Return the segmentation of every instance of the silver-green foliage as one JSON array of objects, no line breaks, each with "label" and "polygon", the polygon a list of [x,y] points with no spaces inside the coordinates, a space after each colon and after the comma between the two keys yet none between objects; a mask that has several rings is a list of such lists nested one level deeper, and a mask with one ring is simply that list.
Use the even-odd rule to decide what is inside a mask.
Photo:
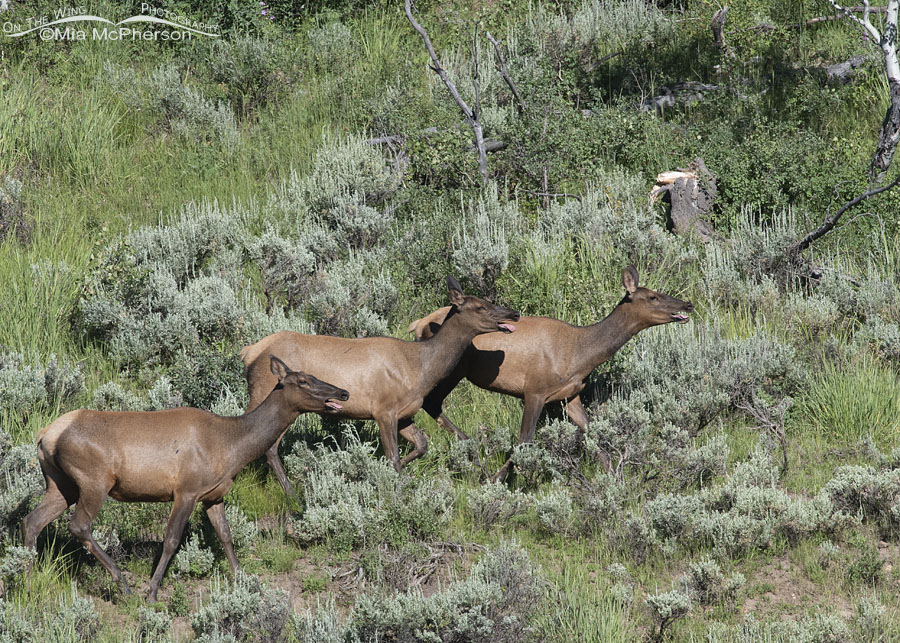
[{"label": "silver-green foliage", "polygon": [[533,626],[534,619],[539,615],[545,600],[545,583],[541,571],[532,564],[526,551],[515,545],[501,545],[488,551],[473,567],[468,578],[451,583],[445,590],[426,596],[416,591],[389,596],[367,594],[358,598],[350,617],[350,633],[365,643],[381,641],[436,643],[449,640],[476,643],[509,643],[536,640],[537,634]]},{"label": "silver-green foliage", "polygon": [[532,504],[532,498],[518,490],[511,490],[505,483],[494,482],[482,485],[469,490],[467,494],[467,506],[475,525],[483,529],[489,529],[497,523],[503,524],[515,516],[523,514]]},{"label": "silver-green foliage", "polygon": [[139,623],[138,632],[139,641],[142,643],[168,643],[173,640],[172,633],[172,621],[167,609],[159,611],[141,606],[138,610]]},{"label": "silver-green foliage", "polygon": [[14,446],[9,435],[0,430],[0,534],[5,537],[12,527],[16,526],[23,513],[28,507],[31,500],[38,496],[44,488],[44,481],[37,460],[36,448],[31,444]]},{"label": "silver-green foliage", "polygon": [[833,478],[825,484],[823,491],[837,511],[872,522],[887,532],[900,524],[900,469],[857,465],[848,465],[837,468]]},{"label": "silver-green foliage", "polygon": [[238,572],[232,584],[214,582],[208,602],[191,615],[191,624],[198,641],[217,641],[226,640],[230,637],[237,641],[252,641],[273,642],[282,640],[290,611],[290,605],[285,591],[266,587],[258,577]]},{"label": "silver-green foliage", "polygon": [[0,600],[0,641],[52,641],[60,643],[78,643],[92,641],[100,628],[100,619],[91,600],[79,596],[73,583],[71,597],[60,597],[54,605],[50,605],[40,612],[36,619],[13,603]]},{"label": "silver-green foliage", "polygon": [[172,131],[188,140],[200,142],[211,140],[221,144],[225,150],[232,151],[239,143],[240,133],[234,115],[229,106],[222,102],[216,102],[203,95],[200,90],[183,82],[177,68],[170,65],[161,65],[151,73],[148,82],[149,109],[156,113],[161,114]]},{"label": "silver-green foliage", "polygon": [[192,534],[190,538],[181,546],[174,558],[172,565],[175,572],[179,574],[197,577],[207,576],[211,572],[214,562],[213,552],[208,548],[203,547],[198,534]]},{"label": "silver-green foliage", "polygon": [[[821,493],[811,499],[795,498],[776,486],[779,475],[777,466],[768,453],[756,450],[747,461],[739,463],[721,485],[705,488],[695,495],[660,494],[643,505],[649,530],[633,530],[631,537],[639,540],[649,537],[652,545],[669,547],[680,545],[688,549],[708,546],[717,556],[730,557],[772,547],[777,537],[793,541],[820,531],[829,532],[846,521],[837,513],[827,493]],[[636,549],[646,548],[648,543],[636,543]]]},{"label": "silver-green foliage", "polygon": [[649,596],[645,600],[645,604],[648,608],[656,624],[655,641],[661,640],[668,628],[678,619],[687,615],[692,606],[691,600],[689,595],[677,589],[673,589],[667,592],[663,592]]},{"label": "silver-green foliage", "polygon": [[731,626],[720,623],[714,623],[709,627],[706,639],[707,643],[757,643],[761,641],[768,643],[848,643],[859,639],[853,637],[847,624],[837,614],[819,614],[815,616],[806,616],[797,621],[781,620],[760,622],[751,615],[740,625]]},{"label": "silver-green foliage", "polygon": [[448,523],[454,501],[450,480],[440,474],[422,478],[412,475],[399,476],[385,460],[373,458],[377,446],[372,443],[363,443],[352,430],[346,434],[347,448],[337,451],[329,450],[321,446],[314,451],[299,443],[292,454],[285,457],[285,465],[289,475],[304,492],[305,510],[294,523],[296,536],[303,542],[326,542],[338,550],[361,546],[371,547],[383,543],[399,544],[411,538],[425,539],[435,537]]},{"label": "silver-green foliage", "polygon": [[661,329],[635,337],[621,366],[621,372],[614,395],[593,418],[585,437],[585,452],[595,461],[605,452],[616,468],[638,467],[645,471],[665,471],[667,480],[678,482],[683,486],[704,482],[724,471],[725,452],[723,435],[711,438],[706,445],[696,443],[695,436],[716,417],[734,413],[739,406],[758,396],[780,401],[802,381],[803,375],[792,347],[759,333],[746,339],[726,340],[711,326],[696,334],[685,333],[683,328]]},{"label": "silver-green foliage", "polygon": [[54,355],[51,356],[46,366],[42,366],[20,352],[0,352],[0,413],[20,416],[31,412],[42,403],[64,403],[83,389],[83,373],[80,365],[71,365]]},{"label": "silver-green foliage", "polygon": [[688,572],[680,578],[681,588],[700,604],[707,605],[720,602],[732,603],[736,602],[737,593],[745,584],[745,578],[739,571],[726,578],[717,562],[709,558],[690,564]]}]

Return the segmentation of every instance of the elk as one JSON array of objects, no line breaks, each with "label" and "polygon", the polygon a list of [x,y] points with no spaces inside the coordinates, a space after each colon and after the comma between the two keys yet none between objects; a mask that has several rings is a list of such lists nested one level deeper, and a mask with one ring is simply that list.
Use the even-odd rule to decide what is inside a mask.
[{"label": "elk", "polygon": [[336,400],[348,401],[348,392],[303,372],[292,370],[274,355],[269,360],[271,372],[278,384],[263,402],[251,412],[238,417],[222,417],[200,409],[184,408],[145,412],[112,412],[80,409],[65,414],[37,433],[38,458],[48,489],[38,506],[23,519],[25,546],[35,549],[38,533],[72,504],[78,503],[69,525],[70,532],[100,561],[127,594],[131,591],[119,567],[93,538],[91,526],[107,496],[124,502],[174,501],[165,532],[162,555],[150,582],[149,599],[156,600],[159,585],[195,505],[202,502],[234,572],[239,568],[222,500],[232,486],[235,475],[247,464],[260,456],[300,414],[305,412],[336,413],[343,407]]},{"label": "elk", "polygon": [[[638,273],[632,265],[623,270],[624,298],[606,318],[592,326],[580,327],[549,317],[521,317],[514,335],[491,333],[478,336],[452,373],[426,397],[423,407],[440,425],[461,439],[469,438],[442,413],[444,399],[463,378],[484,389],[517,397],[525,401],[519,443],[531,442],[543,407],[549,402],[566,401],[566,413],[582,432],[587,430],[588,418],[579,396],[588,377],[595,368],[609,359],[638,332],[649,327],[673,322],[687,323],[692,303],[639,286]],[[425,340],[440,329],[448,312],[448,308],[442,308],[410,324],[409,329],[418,341]],[[503,480],[511,464],[509,459],[493,478]]]},{"label": "elk", "polygon": [[[422,407],[425,396],[440,382],[448,378],[476,335],[498,331],[511,334],[516,328],[510,323],[520,319],[517,312],[475,296],[464,295],[458,282],[453,277],[446,277],[451,304],[440,331],[423,342],[406,341],[390,337],[346,338],[281,331],[241,350],[240,356],[244,363],[250,398],[247,409],[253,409],[265,396],[274,384],[273,378],[262,366],[270,353],[281,355],[289,365],[313,371],[353,392],[353,397],[340,413],[341,418],[374,419],[378,425],[385,456],[398,472],[410,462],[423,455],[427,449],[427,438],[412,422],[413,415]],[[294,495],[278,454],[279,438],[266,453],[267,461],[287,494]],[[397,441],[398,431],[415,446],[401,461]]]}]

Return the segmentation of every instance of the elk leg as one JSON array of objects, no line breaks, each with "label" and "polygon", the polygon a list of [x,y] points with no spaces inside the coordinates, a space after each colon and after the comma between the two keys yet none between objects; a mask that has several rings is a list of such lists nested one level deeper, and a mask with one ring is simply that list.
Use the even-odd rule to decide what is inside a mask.
[{"label": "elk leg", "polygon": [[451,422],[442,411],[442,405],[448,395],[462,379],[458,368],[453,374],[440,383],[428,394],[423,402],[423,409],[441,426],[459,439],[469,439],[469,437]]},{"label": "elk leg", "polygon": [[47,525],[63,513],[67,507],[77,501],[78,497],[77,489],[71,482],[67,483],[63,481],[64,493],[52,476],[45,474],[45,478],[47,489],[45,494],[38,506],[23,519],[23,527],[25,546],[35,550],[38,536]]},{"label": "elk leg", "polygon": [[[526,395],[524,399],[524,408],[519,440],[518,444],[524,444],[532,441],[536,427],[545,403],[545,398],[541,396]],[[512,468],[512,462],[510,456],[506,462],[497,473],[493,476],[492,481],[504,481]]]},{"label": "elk leg", "polygon": [[274,474],[288,497],[295,497],[295,492],[293,486],[289,480],[281,460],[278,453],[279,446],[284,434],[282,434],[275,443],[268,448],[265,455],[268,465]]},{"label": "elk leg", "polygon": [[385,456],[399,474],[402,467],[397,442],[397,420],[391,417],[375,417],[376,421],[379,427],[381,439]]},{"label": "elk leg", "polygon": [[[569,401],[566,406],[566,411],[569,417],[580,429],[579,442],[583,440],[587,430],[589,422],[586,412],[580,400],[580,396],[576,396]],[[599,456],[601,465],[605,473],[609,473],[611,469],[611,465],[609,457],[605,451],[601,450]]]},{"label": "elk leg", "polygon": [[569,400],[565,408],[567,414],[573,423],[577,425],[583,434],[587,431],[589,420],[586,412],[578,395]]},{"label": "elk leg", "polygon": [[99,545],[93,538],[91,526],[103,503],[108,493],[109,488],[97,488],[89,490],[82,489],[73,517],[70,522],[69,529],[72,535],[83,544],[86,549],[97,558],[104,567],[108,570],[125,594],[131,594],[130,589],[120,569],[115,562]]},{"label": "elk leg", "polygon": [[426,434],[413,424],[411,419],[404,419],[399,422],[399,434],[414,444],[414,449],[401,460],[401,468],[425,454],[427,450],[428,442]]},{"label": "elk leg", "polygon": [[239,570],[239,564],[234,552],[231,531],[226,519],[224,503],[221,499],[219,501],[210,503],[204,503],[207,514],[224,549],[225,553],[234,573]]},{"label": "elk leg", "polygon": [[436,420],[438,424],[454,435],[460,440],[467,440],[471,438],[466,434],[447,418],[444,413],[440,413]]},{"label": "elk leg", "polygon": [[194,497],[186,498],[182,496],[176,496],[174,501],[172,510],[166,527],[163,545],[163,551],[156,569],[151,579],[148,598],[153,601],[157,601],[157,593],[161,580],[174,553],[180,543],[183,532],[196,502]]}]

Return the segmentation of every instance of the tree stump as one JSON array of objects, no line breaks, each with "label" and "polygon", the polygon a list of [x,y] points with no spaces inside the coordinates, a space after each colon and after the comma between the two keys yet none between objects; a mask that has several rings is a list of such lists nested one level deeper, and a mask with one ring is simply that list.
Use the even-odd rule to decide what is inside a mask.
[{"label": "tree stump", "polygon": [[664,172],[659,174],[650,195],[651,203],[656,201],[661,195],[669,201],[670,207],[667,219],[667,228],[679,235],[695,234],[705,242],[714,240],[716,236],[713,226],[704,218],[710,211],[717,193],[716,178],[707,168],[701,158],[697,158],[689,164],[687,168]]}]

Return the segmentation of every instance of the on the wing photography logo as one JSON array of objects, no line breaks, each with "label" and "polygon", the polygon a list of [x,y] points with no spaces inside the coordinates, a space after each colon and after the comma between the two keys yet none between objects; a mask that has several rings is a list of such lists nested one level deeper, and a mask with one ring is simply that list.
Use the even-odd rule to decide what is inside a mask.
[{"label": "on the wing photography logo", "polygon": [[[74,41],[87,40],[110,41],[186,41],[196,36],[207,37],[219,37],[218,24],[202,22],[170,10],[155,7],[147,3],[142,3],[139,14],[131,16],[117,22],[104,17],[90,14],[85,6],[59,7],[51,15],[29,16],[15,20],[7,19],[2,24],[2,34],[9,38],[18,38],[35,34],[42,40]],[[4,9],[10,0],[0,0]],[[4,17],[9,17],[12,12],[5,12]]]}]

